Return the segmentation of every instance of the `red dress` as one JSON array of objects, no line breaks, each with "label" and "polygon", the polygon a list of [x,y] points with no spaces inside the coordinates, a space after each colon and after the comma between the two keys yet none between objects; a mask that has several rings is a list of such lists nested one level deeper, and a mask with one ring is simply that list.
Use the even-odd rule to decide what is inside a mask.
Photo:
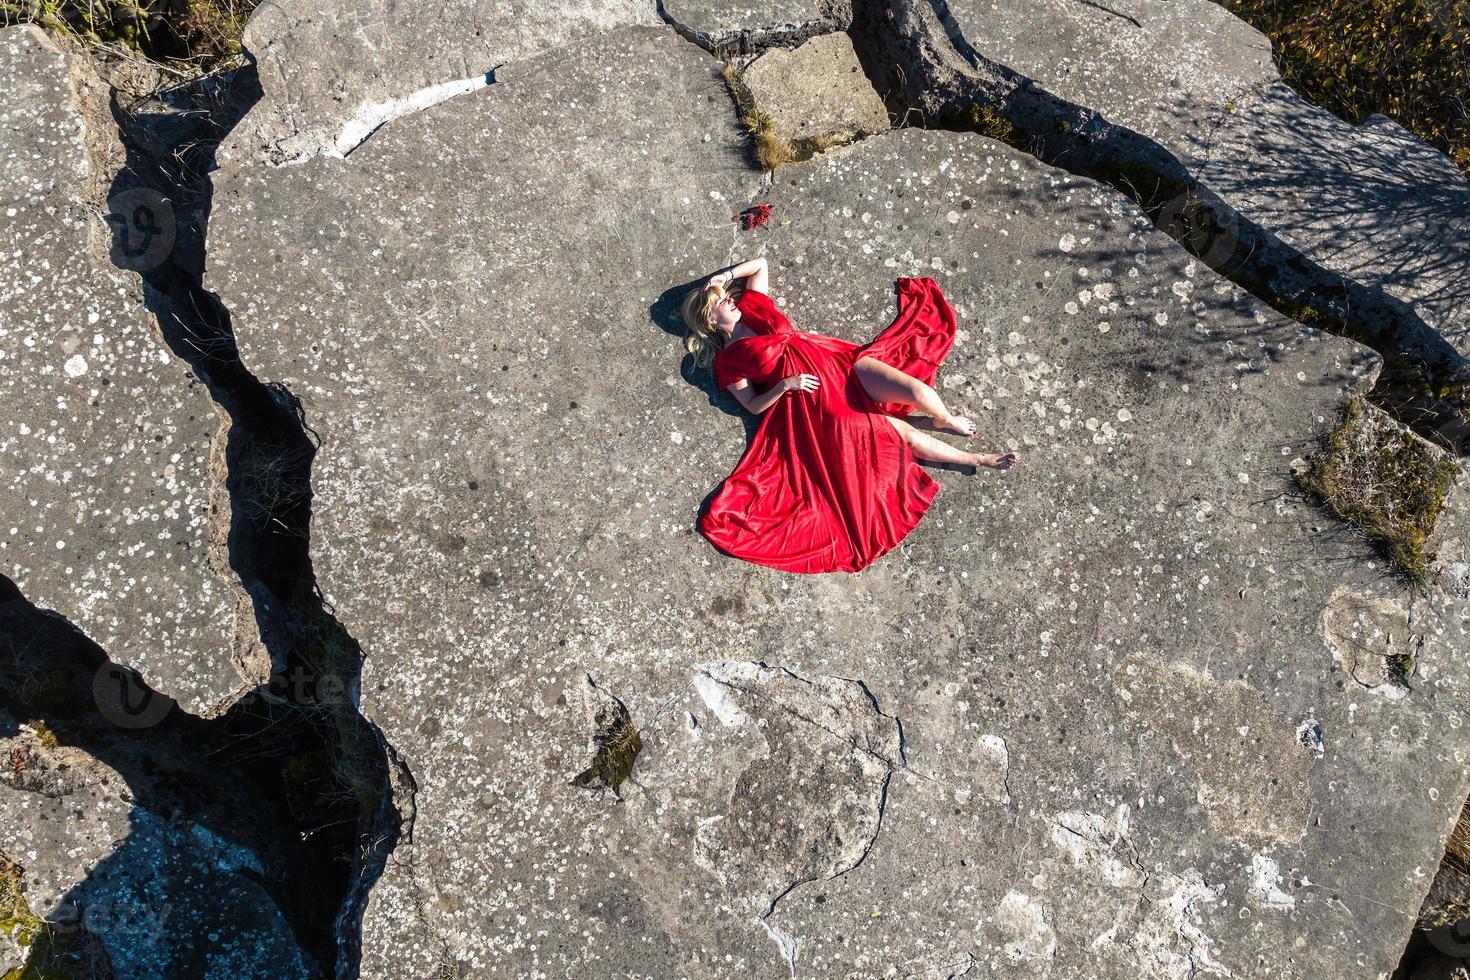
[{"label": "red dress", "polygon": [[793,391],[783,395],[763,414],[751,443],[698,522],[699,531],[722,552],[751,562],[799,574],[860,570],[894,547],[917,525],[941,487],[915,460],[906,442],[884,415],[905,416],[912,406],[874,402],[852,368],[859,357],[871,356],[930,384],[954,340],[956,317],[933,277],[898,278],[898,317],[866,346],[810,332],[797,332],[768,296],[747,287],[737,303],[744,325],[757,333],[728,344],[714,359],[715,384],[722,389],[744,377],[761,393],[784,377],[804,373],[817,375],[821,383],[815,392]]}]

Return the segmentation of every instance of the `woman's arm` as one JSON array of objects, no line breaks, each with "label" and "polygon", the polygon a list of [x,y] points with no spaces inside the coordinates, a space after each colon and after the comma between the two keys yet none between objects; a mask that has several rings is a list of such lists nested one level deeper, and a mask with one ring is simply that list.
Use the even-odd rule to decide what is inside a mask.
[{"label": "woman's arm", "polygon": [[710,278],[708,284],[716,284],[724,287],[734,280],[748,275],[752,278],[746,287],[768,294],[768,264],[765,255],[756,257],[720,271]]},{"label": "woman's arm", "polygon": [[806,374],[798,374],[781,379],[767,391],[759,395],[751,394],[752,389],[747,379],[742,378],[727,388],[746,409],[757,415],[762,414],[784,394],[789,391],[815,391],[820,382],[816,375]]},{"label": "woman's arm", "polygon": [[762,414],[782,396],[789,388],[788,379],[782,379],[765,392],[757,395],[747,379],[742,379],[727,388],[747,410],[756,415]]}]

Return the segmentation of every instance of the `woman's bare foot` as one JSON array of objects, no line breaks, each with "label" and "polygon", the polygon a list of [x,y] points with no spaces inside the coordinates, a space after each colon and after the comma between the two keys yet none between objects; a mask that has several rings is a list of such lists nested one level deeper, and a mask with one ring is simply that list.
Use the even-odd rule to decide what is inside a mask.
[{"label": "woman's bare foot", "polygon": [[972,454],[975,466],[983,466],[999,470],[1006,470],[1012,467],[1017,459],[1017,454],[1012,452],[1001,454]]},{"label": "woman's bare foot", "polygon": [[957,433],[967,437],[975,436],[976,427],[974,422],[968,418],[956,416],[948,416],[946,417],[935,417],[933,420],[936,427]]}]

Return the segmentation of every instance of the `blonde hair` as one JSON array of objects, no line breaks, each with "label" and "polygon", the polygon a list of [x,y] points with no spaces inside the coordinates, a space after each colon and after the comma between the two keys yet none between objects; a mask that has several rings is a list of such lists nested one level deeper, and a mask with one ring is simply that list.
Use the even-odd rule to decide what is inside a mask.
[{"label": "blonde hair", "polygon": [[685,339],[685,347],[693,356],[696,367],[711,370],[715,357],[727,344],[727,337],[710,324],[709,317],[716,305],[728,295],[737,302],[744,291],[744,286],[732,286],[727,289],[714,285],[705,288],[692,288],[682,305],[682,316],[688,332]]}]

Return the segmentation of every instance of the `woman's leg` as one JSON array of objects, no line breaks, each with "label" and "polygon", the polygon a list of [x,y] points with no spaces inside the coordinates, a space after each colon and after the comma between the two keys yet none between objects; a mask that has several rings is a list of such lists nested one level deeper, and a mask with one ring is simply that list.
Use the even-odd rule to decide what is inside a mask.
[{"label": "woman's leg", "polygon": [[925,460],[975,466],[984,466],[1000,470],[1010,469],[1017,457],[1014,453],[996,454],[973,453],[960,449],[915,428],[903,420],[885,415],[909,446],[916,457]]},{"label": "woman's leg", "polygon": [[877,402],[900,403],[910,405],[933,417],[936,426],[967,436],[975,435],[975,425],[969,419],[955,416],[950,413],[935,389],[902,371],[872,357],[865,356],[857,359],[854,369],[870,398]]}]

